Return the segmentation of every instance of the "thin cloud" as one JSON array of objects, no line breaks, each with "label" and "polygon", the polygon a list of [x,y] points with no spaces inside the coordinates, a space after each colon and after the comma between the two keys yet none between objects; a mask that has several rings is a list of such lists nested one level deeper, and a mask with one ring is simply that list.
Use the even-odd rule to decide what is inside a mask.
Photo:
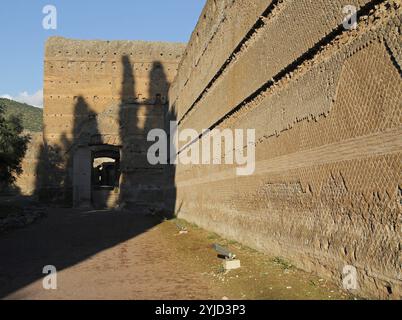
[{"label": "thin cloud", "polygon": [[24,103],[37,107],[42,108],[43,106],[43,90],[41,89],[31,95],[26,91],[22,92],[16,96],[12,96],[8,94],[1,95],[0,97],[8,99],[17,101],[23,103]]}]

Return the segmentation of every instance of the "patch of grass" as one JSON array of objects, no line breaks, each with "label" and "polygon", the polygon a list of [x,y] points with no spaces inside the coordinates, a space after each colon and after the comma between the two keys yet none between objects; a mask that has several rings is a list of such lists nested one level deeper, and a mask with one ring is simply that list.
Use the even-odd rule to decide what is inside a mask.
[{"label": "patch of grass", "polygon": [[188,223],[192,228],[196,230],[200,229],[200,228],[197,224],[193,223]]},{"label": "patch of grass", "polygon": [[215,273],[220,274],[224,274],[226,272],[223,265],[222,264],[217,267],[217,272]]},{"label": "patch of grass", "polygon": [[195,229],[199,229],[199,228],[196,224],[187,222],[186,220],[179,218],[176,217],[176,218],[170,220],[173,224],[182,226],[187,228],[187,229],[191,228]]},{"label": "patch of grass", "polygon": [[280,257],[275,257],[273,260],[273,262],[277,265],[279,265],[282,269],[287,270],[292,269],[293,267],[293,265],[291,263]]},{"label": "patch of grass", "polygon": [[237,246],[241,245],[236,241],[232,240],[228,240],[227,243],[230,245]]},{"label": "patch of grass", "polygon": [[[168,238],[172,246],[176,246],[179,260],[184,262],[193,269],[194,274],[198,273],[203,275],[205,281],[209,282],[218,298],[225,296],[232,299],[343,299],[347,297],[336,284],[330,283],[325,286],[320,285],[317,277],[299,270],[284,258],[268,256],[249,247],[232,240],[226,239],[213,232],[200,228],[195,229],[190,227],[191,224],[178,220],[184,225],[189,226],[189,233],[178,241],[176,237]],[[218,243],[236,254],[241,261],[241,269],[225,271],[222,261],[212,247],[212,243]]]},{"label": "patch of grass", "polygon": [[239,249],[243,250],[250,254],[257,255],[262,255],[262,253],[255,249],[245,245],[243,245],[239,243],[238,242]]},{"label": "patch of grass", "polygon": [[214,233],[209,233],[207,237],[208,240],[216,240],[220,239],[220,236],[218,234]]}]

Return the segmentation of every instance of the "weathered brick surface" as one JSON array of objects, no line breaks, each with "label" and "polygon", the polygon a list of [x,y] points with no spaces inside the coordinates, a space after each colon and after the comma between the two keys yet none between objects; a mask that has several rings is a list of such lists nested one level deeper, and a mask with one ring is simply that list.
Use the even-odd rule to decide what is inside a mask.
[{"label": "weathered brick surface", "polygon": [[[121,170],[120,193],[107,199],[113,207],[122,200],[137,210],[141,207],[175,207],[179,216],[208,229],[262,251],[289,259],[299,267],[340,282],[344,265],[354,265],[358,271],[359,294],[370,297],[402,299],[401,270],[401,224],[402,42],[400,33],[402,16],[401,0],[240,0],[208,0],[188,45],[123,41],[80,41],[53,37],[46,43],[44,136],[36,136],[22,165],[26,173],[17,180],[24,194],[43,189],[47,195],[72,194],[73,155],[79,148],[105,144],[121,148]],[[179,129],[256,129],[256,172],[251,176],[237,177],[234,165],[179,165],[175,168],[150,165],[145,156],[150,145],[145,138],[151,128],[164,128],[168,119],[180,121]],[[342,26],[344,5],[355,5],[359,11],[358,30],[345,30]]]},{"label": "weathered brick surface", "polygon": [[[259,28],[255,36],[245,40],[245,45],[223,71],[217,66],[213,77],[207,67],[208,78],[214,78],[205,91],[199,88],[205,85],[201,68],[198,73],[182,63],[176,80],[189,75],[188,88],[181,82],[173,83],[171,107],[177,111],[182,122],[179,128],[256,129],[256,173],[248,177],[237,177],[233,166],[226,165],[192,166],[178,165],[176,173],[176,208],[180,208],[179,215],[204,227],[268,253],[285,257],[307,270],[341,281],[343,266],[352,265],[358,269],[359,293],[366,296],[402,298],[400,249],[401,231],[401,123],[402,97],[401,58],[401,9],[399,1],[386,1],[372,10],[367,17],[360,17],[358,30],[348,31],[338,27],[343,19],[342,7],[351,1],[281,1]],[[214,48],[212,40],[200,59],[205,66],[212,65]],[[353,1],[359,7],[375,4],[369,1]],[[197,54],[191,53],[182,61],[196,59]],[[236,14],[241,18],[245,7]],[[225,51],[228,59],[232,53]]]},{"label": "weathered brick surface", "polygon": [[[178,75],[173,87],[170,91],[170,98],[171,104],[177,105],[179,111],[178,118],[180,119],[206,87],[230,55],[236,48],[252,27],[255,22],[261,14],[273,1],[257,0],[245,0],[241,1],[225,0],[224,1],[208,2],[203,11],[200,19],[195,30],[192,35],[190,43],[186,50],[185,55],[180,65],[181,72]],[[242,12],[241,16],[238,12]]]},{"label": "weathered brick surface", "polygon": [[19,192],[23,195],[31,195],[35,192],[37,180],[38,161],[43,143],[43,137],[42,133],[38,133],[28,132],[31,138],[25,157],[22,162],[22,167],[23,173],[19,176],[17,178],[16,182],[15,182]]},{"label": "weathered brick surface", "polygon": [[164,182],[164,174],[160,167],[151,166],[147,161],[146,153],[150,144],[145,140],[150,129],[164,127],[169,87],[175,76],[185,45],[172,43],[155,43],[136,41],[84,41],[59,38],[51,38],[46,42],[44,92],[44,139],[48,148],[56,151],[56,156],[49,160],[48,154],[41,162],[48,162],[48,171],[60,171],[61,178],[42,184],[44,188],[62,188],[71,190],[73,182],[73,159],[77,148],[105,145],[119,147],[121,158],[120,202],[138,202],[153,192],[155,197],[154,206],[164,205],[160,200],[161,186]]},{"label": "weathered brick surface", "polygon": [[[211,127],[212,121],[223,116],[228,112],[247,98],[250,94],[258,89],[292,63],[342,23],[345,15],[342,11],[344,4],[350,4],[358,6],[366,4],[370,1],[333,1],[329,2],[325,0],[315,1],[313,5],[307,0],[298,1],[281,1],[275,6],[267,6],[264,16],[256,15],[261,23],[255,25],[246,39],[241,41],[242,45],[229,57],[230,62],[218,71],[223,73],[215,81],[208,91],[203,91],[206,83],[202,81],[203,75],[209,74],[208,78],[212,79],[215,74],[204,71],[205,65],[195,65],[192,72],[198,74],[191,79],[198,87],[192,87],[189,79],[176,103],[180,120],[183,121],[183,127],[199,129]],[[223,51],[219,49],[222,39],[233,39],[227,35],[232,34],[233,30],[223,30],[224,34],[218,38],[215,47],[211,44],[202,56],[206,60],[216,61],[215,54]],[[189,111],[186,106],[190,106],[195,114],[194,116],[182,119],[183,113]],[[258,70],[252,78],[245,76],[251,70]],[[236,17],[244,19],[249,17],[238,14],[240,8],[236,8]],[[249,12],[247,4],[242,11]],[[191,92],[196,92],[198,96],[193,96]],[[219,100],[219,109],[215,106]],[[253,17],[253,25],[257,17]]]}]

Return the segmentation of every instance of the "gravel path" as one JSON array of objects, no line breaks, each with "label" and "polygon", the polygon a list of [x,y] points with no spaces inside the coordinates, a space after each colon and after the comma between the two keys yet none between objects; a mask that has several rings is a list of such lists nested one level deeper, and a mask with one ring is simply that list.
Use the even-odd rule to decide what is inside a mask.
[{"label": "gravel path", "polygon": [[[105,211],[81,211],[70,209],[51,208],[46,210],[46,217],[27,227],[0,234],[0,299],[139,299],[236,299],[346,299],[351,298],[335,284],[292,267],[278,258],[270,257],[181,221],[188,230],[188,234],[180,234],[175,221],[162,221],[150,216],[142,216],[127,212]],[[211,243],[218,243],[227,247],[241,258],[242,268],[227,273],[222,271],[222,262],[211,247]],[[51,264],[57,268],[57,290],[43,290],[43,267]]]},{"label": "gravel path", "polygon": [[[144,217],[122,212],[95,212],[75,211],[71,209],[50,209],[47,218],[31,226],[0,235],[0,298],[7,299],[188,299],[195,298],[204,299],[219,298],[214,294],[208,281],[200,274],[192,272],[181,259],[177,259],[175,249],[165,241],[163,233],[158,230],[160,221],[151,217]],[[58,269],[57,290],[44,290],[42,285],[43,277],[42,270],[45,265],[53,265]]]}]

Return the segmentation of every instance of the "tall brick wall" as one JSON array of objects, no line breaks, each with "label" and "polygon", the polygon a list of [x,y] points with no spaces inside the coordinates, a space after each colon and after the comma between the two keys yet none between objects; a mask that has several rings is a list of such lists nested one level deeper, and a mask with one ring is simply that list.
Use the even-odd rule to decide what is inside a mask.
[{"label": "tall brick wall", "polygon": [[[202,14],[181,62],[177,76],[169,92],[170,110],[178,115],[179,129],[256,129],[256,171],[254,175],[242,177],[236,175],[234,165],[177,165],[175,181],[176,206],[179,216],[226,237],[237,240],[259,250],[290,259],[300,268],[340,281],[344,265],[354,265],[358,271],[359,293],[366,296],[402,298],[401,273],[401,147],[402,73],[401,6],[399,1],[340,0],[224,1],[209,0]],[[345,5],[356,5],[359,21],[357,30],[345,30],[342,25],[345,15],[342,10]],[[185,145],[181,144],[178,151],[185,151]]]},{"label": "tall brick wall", "polygon": [[56,38],[48,39],[46,44],[44,90],[44,131],[45,151],[41,161],[44,180],[40,182],[41,188],[47,195],[60,193],[71,197],[74,177],[74,154],[81,148],[108,145],[120,148],[121,158],[120,166],[122,174],[120,184],[120,195],[125,203],[150,202],[148,198],[155,199],[154,203],[161,204],[163,198],[160,191],[163,177],[163,168],[150,166],[146,160],[147,143],[146,138],[148,131],[153,128],[163,128],[167,109],[167,99],[168,89],[177,72],[178,64],[185,48],[185,44],[143,42],[137,41],[85,41]]},{"label": "tall brick wall", "polygon": [[21,164],[22,174],[16,177],[15,185],[19,194],[30,196],[34,194],[36,190],[37,183],[38,177],[38,170],[40,154],[43,146],[43,137],[42,133],[34,132],[27,132],[31,138],[24,158]]}]

